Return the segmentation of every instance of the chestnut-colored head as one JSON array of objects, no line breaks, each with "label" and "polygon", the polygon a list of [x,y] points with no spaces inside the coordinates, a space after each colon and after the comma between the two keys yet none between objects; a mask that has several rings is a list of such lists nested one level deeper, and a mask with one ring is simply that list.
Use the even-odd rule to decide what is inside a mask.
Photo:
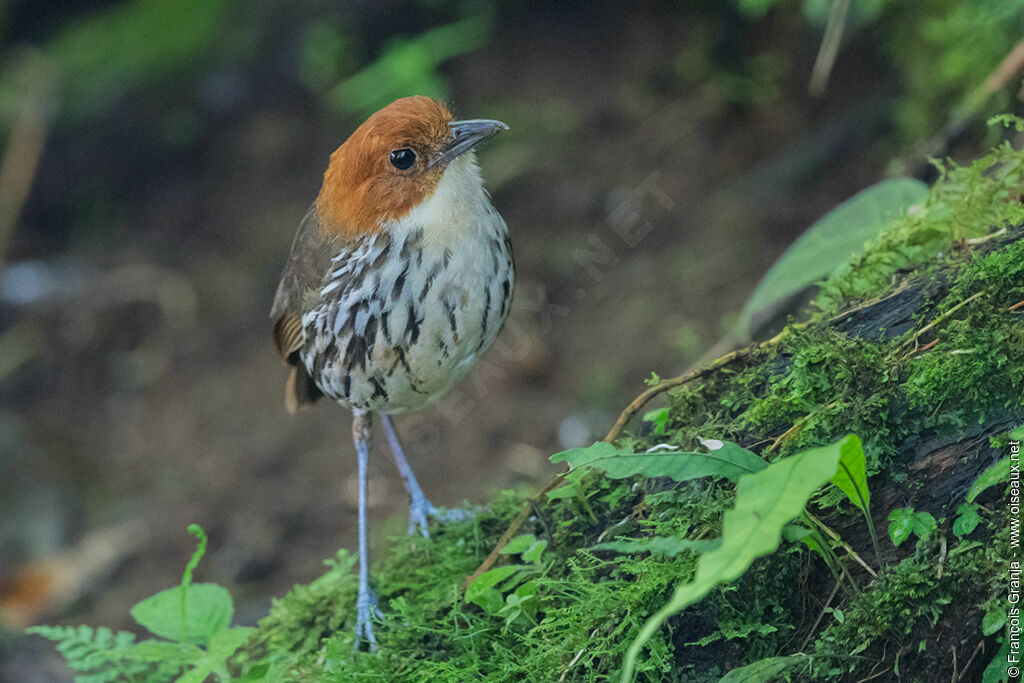
[{"label": "chestnut-colored head", "polygon": [[317,210],[321,226],[326,233],[351,238],[379,231],[387,221],[400,219],[435,191],[449,162],[481,140],[508,126],[496,121],[455,121],[445,103],[423,96],[400,98],[369,117],[332,155],[317,202]]}]

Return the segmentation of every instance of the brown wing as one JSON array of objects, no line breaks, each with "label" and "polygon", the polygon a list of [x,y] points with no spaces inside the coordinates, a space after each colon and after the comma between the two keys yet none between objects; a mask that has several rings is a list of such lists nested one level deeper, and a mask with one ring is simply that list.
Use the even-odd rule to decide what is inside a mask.
[{"label": "brown wing", "polygon": [[304,341],[302,318],[305,312],[317,302],[324,278],[330,267],[332,257],[337,250],[335,241],[324,237],[320,229],[315,202],[304,217],[296,234],[276,292],[270,315],[273,325],[273,339],[279,354],[292,368],[287,382],[285,403],[289,412],[294,412],[301,404],[314,402],[322,394],[306,371],[299,356]]}]

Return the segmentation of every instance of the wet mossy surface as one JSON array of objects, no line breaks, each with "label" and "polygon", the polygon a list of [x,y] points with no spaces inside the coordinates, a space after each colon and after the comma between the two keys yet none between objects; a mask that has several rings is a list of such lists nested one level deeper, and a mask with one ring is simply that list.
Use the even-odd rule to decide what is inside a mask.
[{"label": "wet mossy surface", "polygon": [[[857,681],[878,673],[878,680],[948,681],[955,665],[967,680],[977,680],[998,648],[997,635],[983,636],[981,618],[998,607],[1010,554],[1005,491],[996,486],[979,498],[981,523],[969,533],[954,534],[952,524],[970,486],[981,471],[1007,454],[1006,434],[1024,421],[1024,307],[1013,306],[1024,299],[1024,209],[1020,202],[1022,154],[1005,145],[972,166],[946,169],[925,204],[898,221],[822,288],[811,310],[777,337],[700,379],[668,392],[664,431],[644,426],[620,438],[618,445],[640,451],[664,442],[692,451],[703,437],[733,440],[771,461],[855,433],[863,440],[882,557],[876,557],[861,513],[826,490],[808,506],[879,576],[873,577],[844,550],[836,549],[858,589],[834,591],[837,584],[821,559],[798,543],[784,543],[776,553],[758,560],[743,576],[672,618],[645,647],[636,680],[715,682],[731,669],[771,656],[804,653],[807,660],[790,672],[793,680]],[[578,494],[539,504],[522,530],[548,542],[542,557],[523,573],[536,589],[527,608],[496,614],[466,602],[462,588],[524,502],[509,492],[476,511],[474,518],[438,528],[429,539],[397,538],[377,553],[373,575],[383,615],[376,628],[381,651],[367,654],[354,649],[355,558],[342,550],[326,575],[276,601],[239,665],[250,673],[293,680],[512,681],[614,681],[627,649],[648,617],[665,604],[675,586],[692,578],[697,555],[625,554],[590,548],[602,540],[661,536],[707,540],[720,535],[722,513],[732,505],[734,485],[706,480],[685,483],[637,478],[615,481],[591,471],[577,483]],[[907,507],[929,512],[939,522],[934,530],[895,547],[884,535],[890,511]]]}]

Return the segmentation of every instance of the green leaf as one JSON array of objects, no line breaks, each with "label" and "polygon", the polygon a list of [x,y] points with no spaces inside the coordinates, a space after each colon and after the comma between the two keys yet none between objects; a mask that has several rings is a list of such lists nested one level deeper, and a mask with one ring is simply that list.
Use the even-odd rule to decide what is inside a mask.
[{"label": "green leaf", "polygon": [[993,658],[982,672],[981,683],[1009,683],[1009,678],[1007,670],[1007,658],[1010,652],[1009,640],[1005,640]]},{"label": "green leaf", "polygon": [[526,534],[517,537],[510,541],[500,552],[500,554],[516,554],[524,552],[537,542],[534,534]]},{"label": "green leaf", "polygon": [[686,550],[691,550],[697,553],[703,553],[717,548],[720,544],[720,540],[694,540],[658,536],[645,539],[624,539],[596,544],[590,549],[613,551],[623,554],[646,552],[672,557]]},{"label": "green leaf", "polygon": [[937,527],[937,523],[935,519],[930,513],[922,511],[914,514],[912,520],[913,533],[920,538],[924,538],[932,532]]},{"label": "green leaf", "polygon": [[187,586],[179,586],[162,591],[136,604],[130,612],[135,621],[155,635],[172,640],[203,645],[215,634],[229,627],[234,611],[231,597],[227,590],[217,584],[199,583]]},{"label": "green leaf", "polygon": [[522,570],[529,568],[525,565],[505,565],[485,572],[472,581],[467,588],[465,596],[467,601],[478,605],[489,613],[497,613],[505,603],[501,594],[495,587]]},{"label": "green leaf", "polygon": [[910,207],[924,200],[928,192],[926,184],[911,178],[902,178],[880,182],[865,189],[832,210],[806,230],[775,263],[761,281],[741,312],[739,324],[743,332],[749,333],[751,321],[757,316],[767,313],[800,291],[831,274],[849,262],[852,256],[863,251],[865,243],[877,237],[882,228]]},{"label": "green leaf", "polygon": [[548,500],[555,500],[567,498],[575,498],[578,494],[578,490],[574,481],[570,483],[560,486],[547,493],[546,496]]},{"label": "green leaf", "polygon": [[538,540],[522,553],[522,560],[529,562],[539,562],[543,552],[547,546],[547,540]]},{"label": "green leaf", "polygon": [[707,476],[722,477],[736,481],[741,475],[765,469],[767,463],[751,452],[729,442],[723,442],[721,448],[708,453],[682,452],[639,453],[619,450],[610,443],[598,442],[589,447],[572,449],[551,456],[551,462],[567,462],[572,470],[587,467],[594,467],[604,470],[609,478],[620,479],[636,475],[648,477],[669,477],[679,482]]},{"label": "green leaf", "polygon": [[1007,614],[1004,608],[998,606],[989,610],[984,616],[982,622],[982,631],[984,636],[989,636],[995,634],[1003,628],[1007,620]]},{"label": "green leaf", "polygon": [[500,552],[500,554],[522,554],[523,561],[532,562],[538,562],[547,545],[547,540],[537,540],[533,534],[525,534],[514,539],[507,544]]},{"label": "green leaf", "polygon": [[1009,439],[1013,441],[1019,441],[1024,440],[1024,425],[1021,425],[1010,432]]},{"label": "green leaf", "polygon": [[208,647],[209,658],[224,662],[237,651],[252,635],[256,629],[252,627],[235,627],[216,633],[210,640]]},{"label": "green leaf", "polygon": [[623,682],[631,681],[637,658],[643,645],[667,618],[699,600],[717,586],[734,580],[743,574],[755,559],[774,551],[780,543],[782,529],[804,510],[806,503],[815,491],[835,475],[843,447],[849,447],[851,436],[827,446],[808,450],[773,463],[760,471],[740,477],[737,487],[735,507],[724,514],[721,546],[700,556],[697,561],[696,576],[692,582],[678,586],[670,601],[647,621],[628,650],[621,678]]},{"label": "green leaf", "polygon": [[645,422],[651,422],[653,426],[652,432],[654,436],[664,436],[667,432],[667,426],[669,419],[669,410],[667,406],[656,410],[649,411],[643,415],[642,420]]},{"label": "green leaf", "polygon": [[979,475],[969,491],[966,498],[967,502],[972,503],[979,495],[990,487],[997,484],[1009,482],[1010,466],[1010,458],[1008,457],[992,465]]},{"label": "green leaf", "polygon": [[779,674],[791,669],[800,664],[804,664],[808,661],[806,655],[797,654],[789,656],[771,657],[757,661],[737,669],[732,670],[719,680],[719,683],[771,683]]},{"label": "green leaf", "polygon": [[890,524],[888,528],[888,532],[893,545],[898,547],[909,537],[913,530],[913,508],[899,508],[892,511],[888,517]]},{"label": "green leaf", "polygon": [[832,481],[849,499],[856,506],[866,513],[870,504],[870,495],[866,479],[866,460],[860,439],[855,435],[851,435],[841,453],[839,467]]},{"label": "green leaf", "polygon": [[953,525],[952,530],[956,536],[961,537],[968,535],[976,528],[981,521],[976,505],[966,503],[960,505],[957,510],[958,516]]}]

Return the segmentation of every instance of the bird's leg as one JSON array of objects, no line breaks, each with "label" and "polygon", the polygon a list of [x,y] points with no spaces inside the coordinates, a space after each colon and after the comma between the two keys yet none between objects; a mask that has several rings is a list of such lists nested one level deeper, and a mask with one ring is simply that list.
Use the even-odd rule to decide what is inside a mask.
[{"label": "bird's leg", "polygon": [[373,632],[372,621],[377,612],[376,605],[378,600],[369,585],[369,566],[367,508],[367,469],[371,440],[371,432],[372,418],[371,414],[358,411],[353,411],[353,438],[358,462],[358,507],[359,585],[356,606],[357,610],[356,645],[357,649],[365,639],[371,651],[377,648],[376,639]]},{"label": "bird's leg", "polygon": [[420,488],[412,470],[406,459],[391,417],[382,413],[381,418],[389,444],[406,490],[410,497],[410,511],[408,533],[412,536],[418,529],[425,538],[430,538],[426,522],[429,515],[444,521],[452,521],[464,518],[467,513],[462,510],[450,510],[442,513],[430,503]]}]

